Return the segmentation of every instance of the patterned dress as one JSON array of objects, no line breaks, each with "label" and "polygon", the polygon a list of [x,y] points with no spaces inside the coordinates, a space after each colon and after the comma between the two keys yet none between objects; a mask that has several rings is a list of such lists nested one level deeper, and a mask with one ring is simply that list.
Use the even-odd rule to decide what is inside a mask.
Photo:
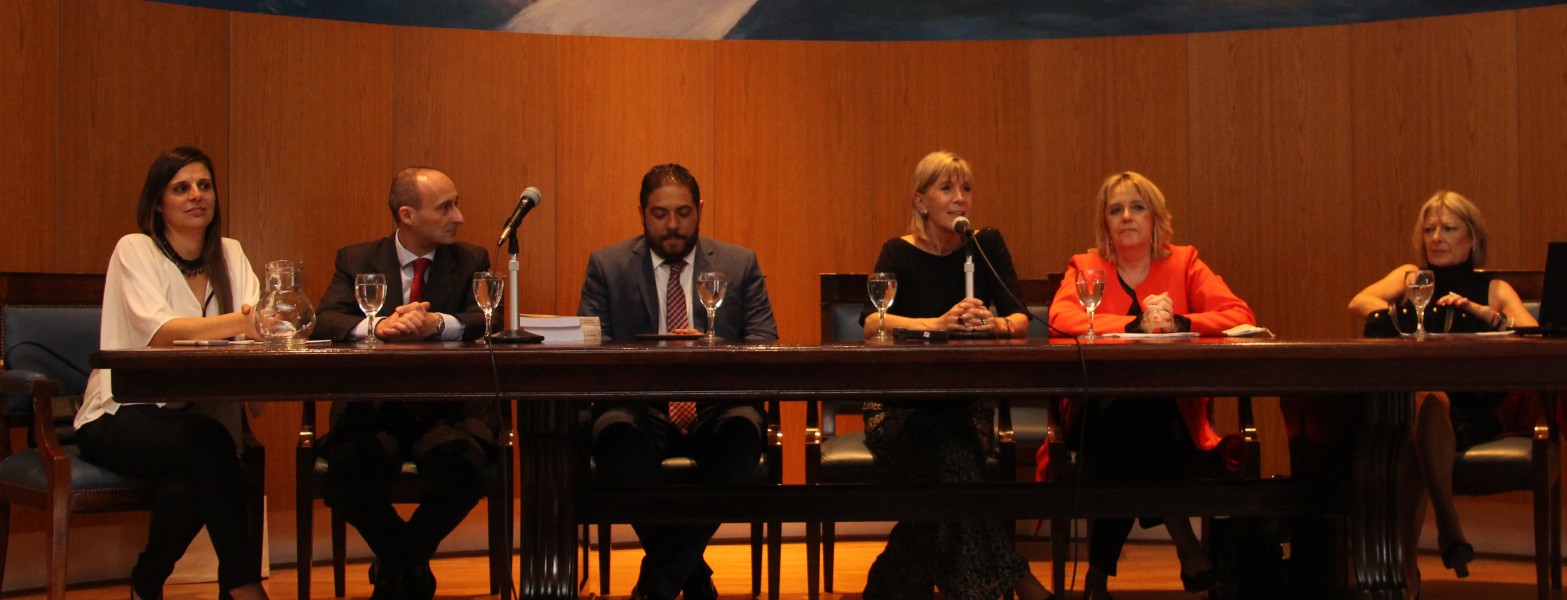
[{"label": "patterned dress", "polygon": [[[1028,572],[1028,563],[1014,548],[1009,521],[899,522],[892,530],[885,548],[871,566],[863,596],[867,600],[920,600],[933,598],[935,588],[948,600],[994,600],[1011,591]],[[907,403],[866,403],[866,443],[880,467],[906,483],[962,483],[983,481],[986,458],[994,451],[993,418],[995,404],[986,400]],[[939,316],[964,298],[963,251],[944,256],[931,255],[896,237],[885,244],[874,270],[896,273],[900,287],[890,314],[916,318]],[[976,238],[1002,278],[998,282],[976,252],[975,293],[998,317],[1026,310],[999,286],[1006,285],[1016,293],[1018,286],[1010,255],[998,231],[984,230]]]}]

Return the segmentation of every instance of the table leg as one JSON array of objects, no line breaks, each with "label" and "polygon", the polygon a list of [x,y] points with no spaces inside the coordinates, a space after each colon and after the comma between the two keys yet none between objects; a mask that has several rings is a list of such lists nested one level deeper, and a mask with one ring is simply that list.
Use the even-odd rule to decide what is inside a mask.
[{"label": "table leg", "polygon": [[1415,468],[1410,432],[1414,409],[1413,396],[1407,392],[1374,395],[1365,405],[1368,413],[1365,427],[1359,436],[1354,468],[1354,482],[1350,530],[1355,584],[1354,597],[1384,600],[1412,599],[1416,590],[1408,582],[1414,559],[1405,552],[1406,529],[1404,511],[1408,490],[1400,489],[1409,469]]},{"label": "table leg", "polygon": [[519,474],[521,486],[520,548],[521,576],[518,589],[519,597],[525,600],[563,600],[577,598],[575,553],[576,537],[576,466],[578,462],[576,407],[567,401],[527,401],[518,404],[519,458]]}]

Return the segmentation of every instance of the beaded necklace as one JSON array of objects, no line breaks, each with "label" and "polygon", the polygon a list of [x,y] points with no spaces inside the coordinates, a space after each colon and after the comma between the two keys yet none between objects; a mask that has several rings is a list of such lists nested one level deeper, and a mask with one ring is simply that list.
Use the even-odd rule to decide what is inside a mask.
[{"label": "beaded necklace", "polygon": [[185,259],[176,253],[162,231],[158,230],[155,234],[154,238],[162,254],[177,266],[180,272],[187,277],[193,277],[203,274],[205,270],[204,257],[199,256],[195,259]]}]

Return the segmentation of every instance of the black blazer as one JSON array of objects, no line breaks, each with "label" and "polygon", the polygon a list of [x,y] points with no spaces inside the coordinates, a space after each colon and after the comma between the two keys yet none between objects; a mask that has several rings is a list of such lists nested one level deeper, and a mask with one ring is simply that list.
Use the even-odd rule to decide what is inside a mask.
[{"label": "black blazer", "polygon": [[[385,276],[387,283],[387,299],[377,315],[385,316],[393,313],[403,298],[400,267],[393,236],[341,248],[335,257],[333,279],[318,309],[313,338],[346,341],[349,333],[365,316],[357,303],[354,292],[355,275],[365,273],[379,273]],[[478,339],[482,334],[484,318],[472,293],[472,275],[476,272],[489,270],[489,254],[483,249],[472,244],[456,243],[437,248],[434,258],[426,274],[425,299],[430,302],[432,311],[454,315],[464,324],[464,340]]]},{"label": "black blazer", "polygon": [[[366,317],[357,304],[354,292],[355,275],[363,273],[380,273],[387,278],[387,300],[377,314],[383,316],[392,314],[403,298],[400,267],[393,236],[340,248],[335,258],[333,279],[319,307],[313,338],[347,342],[348,334]],[[476,272],[489,270],[489,256],[485,250],[475,245],[458,243],[439,247],[426,274],[425,300],[430,302],[432,311],[455,315],[464,325],[464,340],[478,339],[484,330],[484,318],[472,293],[472,275]],[[484,443],[493,444],[500,429],[500,418],[494,403],[485,401],[452,402],[432,401],[447,409],[444,419]],[[361,402],[334,401],[331,413],[332,427],[336,429],[344,418],[370,419],[381,401]],[[333,439],[329,433],[317,445],[318,453],[324,452]]]}]

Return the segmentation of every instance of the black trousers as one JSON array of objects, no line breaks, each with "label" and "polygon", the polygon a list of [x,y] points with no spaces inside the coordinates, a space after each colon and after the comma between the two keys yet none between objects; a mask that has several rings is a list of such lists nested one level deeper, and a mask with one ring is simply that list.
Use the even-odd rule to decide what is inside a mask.
[{"label": "black trousers", "polygon": [[140,597],[160,597],[163,585],[197,533],[205,524],[219,560],[219,586],[224,591],[261,581],[259,543],[251,537],[247,509],[247,485],[232,436],[221,423],[189,410],[166,409],[151,405],[123,405],[113,414],[106,414],[84,425],[76,434],[85,459],[119,474],[156,481],[156,504],[150,519],[148,541],[132,572],[132,584]]},{"label": "black trousers", "polygon": [[[688,456],[697,463],[692,483],[711,485],[736,485],[756,483],[754,475],[763,445],[761,411],[753,404],[733,402],[699,402],[698,414],[688,433],[682,434],[669,420],[663,406],[643,403],[613,403],[596,406],[593,428],[593,454],[601,479],[611,487],[654,487],[666,484],[660,466],[666,456]],[[670,525],[632,523],[645,552],[637,585],[643,592],[673,599],[689,579],[709,576],[712,572],[703,559],[705,549],[720,523]]]},{"label": "black trousers", "polygon": [[[1103,480],[1129,480],[1168,479],[1199,474],[1212,457],[1197,449],[1173,398],[1095,398],[1086,404],[1082,421],[1076,426],[1075,435],[1087,476]],[[1091,519],[1089,534],[1089,564],[1107,575],[1116,576],[1118,559],[1134,524],[1134,518]],[[1155,518],[1142,518],[1143,527],[1152,527],[1163,522]]]},{"label": "black trousers", "polygon": [[[322,451],[330,464],[323,482],[325,503],[357,529],[385,569],[411,568],[430,561],[441,541],[457,526],[483,495],[482,472],[494,450],[490,440],[479,440],[449,419],[422,420],[404,402],[383,402],[373,406],[366,404],[344,414],[333,426]],[[412,462],[426,482],[416,510],[406,521],[395,511],[390,498],[391,485],[399,478],[403,462]]]}]

